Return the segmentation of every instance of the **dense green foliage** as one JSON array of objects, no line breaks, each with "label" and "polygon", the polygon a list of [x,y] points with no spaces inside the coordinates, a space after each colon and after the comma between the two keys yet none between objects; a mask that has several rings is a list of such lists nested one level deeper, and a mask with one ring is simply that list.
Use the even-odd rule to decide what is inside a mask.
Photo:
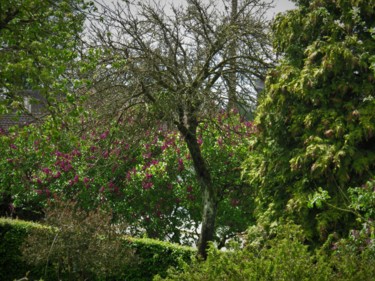
[{"label": "dense green foliage", "polygon": [[[50,116],[44,116],[43,123],[0,131],[0,180],[1,214],[30,219],[45,219],[47,227],[25,222],[0,219],[0,280],[24,277],[68,280],[150,280],[157,274],[156,280],[311,280],[373,280],[375,271],[375,2],[364,0],[296,0],[298,8],[277,17],[273,24],[274,49],[280,58],[277,66],[268,73],[265,91],[260,95],[255,124],[232,112],[221,111],[216,98],[222,99],[221,74],[225,71],[226,49],[215,50],[210,36],[206,37],[210,52],[197,81],[187,84],[175,80],[183,40],[175,47],[169,43],[178,39],[151,8],[151,25],[160,24],[161,33],[151,40],[167,40],[168,56],[141,40],[152,28],[148,28],[141,37],[131,17],[126,30],[135,41],[120,52],[118,42],[99,51],[80,49],[80,36],[85,18],[83,12],[93,6],[80,0],[43,1],[39,0],[0,1],[0,114],[24,108],[22,92],[26,90],[36,91],[44,97]],[[206,261],[189,259],[196,253],[193,249],[150,239],[155,238],[187,245],[196,243],[199,235],[198,252],[205,259],[208,240],[211,244]],[[93,69],[97,85],[85,84],[84,90],[82,77]],[[197,1],[188,11],[189,16],[205,15]],[[239,238],[244,238],[244,248],[233,243],[226,251],[216,250]],[[103,120],[117,110],[121,110],[115,122]],[[99,40],[111,42],[117,37],[107,32]],[[65,207],[52,211],[45,207],[61,202]],[[191,65],[187,53],[182,53],[189,73]],[[208,19],[197,16],[196,20],[208,28]],[[98,20],[103,23],[105,14],[100,9]],[[99,113],[91,109],[96,106],[104,111]],[[224,32],[219,39],[227,44]],[[150,238],[130,238],[121,234]],[[194,30],[199,38],[207,35]],[[169,79],[172,87],[166,90]],[[82,93],[92,89],[88,96]]]},{"label": "dense green foliage", "polygon": [[35,277],[42,276],[45,267],[36,267],[24,261],[22,257],[21,248],[23,242],[32,229],[38,228],[39,229],[43,229],[41,225],[25,221],[11,220],[0,218],[0,257],[1,255],[0,264],[0,280],[12,280],[15,278],[23,278],[28,271],[30,277]]},{"label": "dense green foliage", "polygon": [[375,1],[301,1],[298,8],[278,17],[273,24],[274,47],[281,57],[279,65],[268,74],[265,93],[260,97],[257,115],[257,126],[259,130],[259,137],[246,164],[246,174],[249,180],[258,187],[257,206],[259,214],[267,210],[272,202],[272,208],[276,210],[275,217],[286,216],[293,218],[309,232],[308,238],[317,242],[319,238],[324,240],[333,230],[345,235],[355,221],[352,212],[348,211],[349,201],[348,188],[362,185],[366,181],[374,177],[375,163],[375,102],[374,93],[375,13]]},{"label": "dense green foliage", "polygon": [[126,280],[132,280],[143,281],[152,280],[153,276],[158,275],[165,277],[167,275],[167,271],[170,267],[179,268],[179,261],[189,262],[192,257],[196,255],[196,250],[192,248],[188,247],[147,238],[128,238],[127,242],[129,246],[129,248],[134,250],[135,254],[138,259],[138,263],[127,268],[123,275]]},{"label": "dense green foliage", "polygon": [[[353,281],[357,280],[372,281],[375,273],[375,255],[374,247],[360,248],[358,242],[363,240],[358,237],[351,236],[350,241],[343,241],[335,246],[334,250],[329,249],[329,243],[313,253],[303,242],[305,238],[300,227],[284,221],[278,225],[274,225],[268,232],[261,227],[254,227],[250,233],[248,243],[242,250],[237,247],[224,252],[218,251],[215,247],[211,247],[206,261],[194,260],[191,264],[181,263],[182,270],[171,269],[167,278],[157,277],[153,280],[229,280],[259,281],[274,280],[349,280]],[[257,241],[252,239],[258,237]]]},{"label": "dense green foliage", "polygon": [[[171,240],[177,243],[192,244],[197,238],[196,230],[201,222],[201,202],[199,198],[200,188],[195,176],[192,160],[185,144],[178,133],[160,126],[150,131],[135,144],[128,139],[123,125],[113,126],[111,130],[87,132],[78,137],[64,127],[57,133],[51,122],[47,122],[39,129],[32,126],[23,127],[7,134],[0,135],[0,139],[3,144],[0,148],[1,155],[0,164],[0,191],[10,197],[7,213],[21,216],[27,209],[39,213],[48,200],[53,200],[56,196],[62,199],[76,199],[83,208],[94,209],[98,206],[111,209],[118,220],[127,221],[132,235],[139,236],[146,233],[148,237]],[[241,180],[239,167],[246,157],[249,140],[254,131],[252,123],[244,120],[235,114],[220,113],[216,119],[209,123],[203,123],[199,129],[199,139],[202,152],[212,172],[212,177],[218,192],[219,211],[217,224],[218,230],[217,240],[224,246],[227,239],[246,229],[253,219],[251,214],[253,209],[249,186]]]},{"label": "dense green foliage", "polygon": [[[168,243],[150,239],[132,238],[124,238],[123,244],[125,248],[135,252],[136,257],[130,267],[124,267],[120,275],[127,280],[151,280],[153,276],[157,274],[165,277],[167,269],[171,266],[178,266],[178,260],[183,260],[188,261],[195,252],[192,248],[184,247]],[[1,218],[0,221],[0,239],[1,250],[0,273],[1,280],[10,280],[23,277],[30,271],[29,278],[44,278],[46,264],[40,264],[40,266],[32,266],[28,256],[23,257],[21,251],[24,242],[32,231],[36,229],[40,234],[44,231],[51,231],[39,224],[27,222],[19,220],[13,220]],[[48,277],[52,275],[57,268],[50,268]],[[98,255],[91,258],[101,260],[101,252]],[[120,278],[113,277],[115,281]]]},{"label": "dense green foliage", "polygon": [[124,246],[121,239],[122,237],[120,230],[125,226],[118,224],[114,225],[112,222],[112,214],[108,212],[98,209],[87,211],[79,207],[77,203],[72,201],[63,202],[58,200],[49,205],[45,212],[44,225],[47,227],[43,229],[34,228],[25,241],[22,248],[23,256],[27,258],[28,262],[38,267],[44,265],[46,270],[54,271],[58,280],[82,280],[109,279],[114,276],[118,279],[126,268],[136,262],[132,251]]},{"label": "dense green foliage", "polygon": [[12,0],[1,0],[0,5],[0,42],[1,46],[0,67],[0,100],[5,97],[0,106],[0,112],[8,112],[14,110],[24,110],[22,92],[29,90],[37,91],[41,96],[45,98],[46,110],[55,113],[61,111],[61,105],[58,101],[64,96],[69,98],[72,89],[78,86],[76,77],[75,82],[69,78],[73,71],[75,62],[77,64],[78,51],[77,47],[80,43],[79,37],[82,30],[85,17],[83,11],[89,6],[81,0],[69,0],[49,1],[39,0],[35,1],[25,0],[18,1]]}]

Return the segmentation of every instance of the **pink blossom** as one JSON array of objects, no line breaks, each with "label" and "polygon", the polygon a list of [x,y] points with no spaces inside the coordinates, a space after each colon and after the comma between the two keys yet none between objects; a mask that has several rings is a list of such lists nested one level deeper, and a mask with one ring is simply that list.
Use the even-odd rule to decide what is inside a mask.
[{"label": "pink blossom", "polygon": [[108,134],[109,136],[109,131],[108,130],[104,132],[100,135],[100,139],[103,139],[107,138]]},{"label": "pink blossom", "polygon": [[72,165],[71,165],[70,161],[66,160],[57,160],[55,163],[55,165],[59,166],[64,172],[67,172],[72,169]]},{"label": "pink blossom", "polygon": [[247,128],[249,128],[253,127],[253,123],[249,121],[247,121],[244,123]]},{"label": "pink blossom", "polygon": [[146,181],[142,182],[142,185],[143,189],[147,190],[153,187],[153,183],[151,182]]},{"label": "pink blossom", "polygon": [[222,137],[219,137],[217,142],[220,147],[223,145],[223,141]]},{"label": "pink blossom", "polygon": [[74,179],[69,182],[70,185],[73,185],[79,182],[79,176],[77,175],[75,175]]},{"label": "pink blossom", "polygon": [[131,180],[131,171],[127,171],[126,178],[128,181]]},{"label": "pink blossom", "polygon": [[90,178],[84,177],[83,181],[85,184],[89,183],[90,180],[88,179]]},{"label": "pink blossom", "polygon": [[157,210],[156,214],[160,219],[162,216],[162,214],[160,210]]},{"label": "pink blossom", "polygon": [[180,172],[184,170],[184,164],[182,159],[180,157],[178,160],[178,171],[180,171]]},{"label": "pink blossom", "polygon": [[103,185],[99,190],[100,193],[103,193],[105,189],[105,187]]},{"label": "pink blossom", "polygon": [[240,202],[240,200],[238,199],[232,199],[231,201],[231,205],[234,207],[238,206]]},{"label": "pink blossom", "polygon": [[17,150],[17,146],[14,144],[10,144],[10,148],[15,150],[16,148]]},{"label": "pink blossom", "polygon": [[236,108],[234,108],[231,110],[234,114],[238,114],[239,112],[240,111]]},{"label": "pink blossom", "polygon": [[195,196],[191,194],[188,194],[187,198],[192,201],[196,200],[195,199]]},{"label": "pink blossom", "polygon": [[64,172],[67,172],[71,170],[72,169],[72,165],[68,162],[68,164],[67,162],[65,166],[64,164],[62,168]]},{"label": "pink blossom", "polygon": [[146,159],[150,159],[152,155],[151,152],[149,152],[144,154],[143,153],[143,157]]},{"label": "pink blossom", "polygon": [[9,207],[9,210],[12,214],[15,210],[15,208],[13,203],[11,203],[7,206]]},{"label": "pink blossom", "polygon": [[72,152],[71,154],[74,156],[79,156],[77,157],[81,156],[81,153],[76,147]]},{"label": "pink blossom", "polygon": [[51,172],[52,171],[48,168],[42,168],[42,171],[47,175],[49,175]]},{"label": "pink blossom", "polygon": [[114,172],[118,169],[118,165],[114,165],[111,170],[113,174],[114,173],[116,173]]}]

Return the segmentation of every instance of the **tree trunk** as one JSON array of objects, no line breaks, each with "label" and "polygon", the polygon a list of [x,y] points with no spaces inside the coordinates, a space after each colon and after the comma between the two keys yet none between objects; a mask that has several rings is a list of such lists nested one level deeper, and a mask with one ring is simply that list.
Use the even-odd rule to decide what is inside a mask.
[{"label": "tree trunk", "polygon": [[[236,75],[237,71],[237,63],[235,57],[236,57],[237,49],[237,42],[234,38],[229,47],[229,56],[232,58],[230,62],[230,72],[228,76],[228,110],[235,109],[237,106],[237,92],[236,94],[237,79]],[[236,25],[236,21],[238,6],[238,0],[232,0],[231,3],[231,25],[233,29]]]},{"label": "tree trunk", "polygon": [[211,192],[211,188],[203,188],[202,191],[203,210],[202,217],[202,227],[199,240],[198,247],[198,255],[204,259],[208,258],[207,257],[208,242],[213,241],[215,233],[215,225],[217,210],[217,204],[214,192]]},{"label": "tree trunk", "polygon": [[202,224],[200,236],[198,244],[198,255],[204,259],[207,258],[208,243],[214,239],[215,231],[215,225],[217,210],[217,199],[216,192],[213,186],[210,173],[202,155],[201,152],[196,133],[197,127],[196,122],[189,122],[191,126],[178,125],[178,129],[183,135],[193,161],[194,168],[196,172],[197,179],[201,187],[202,203]]}]

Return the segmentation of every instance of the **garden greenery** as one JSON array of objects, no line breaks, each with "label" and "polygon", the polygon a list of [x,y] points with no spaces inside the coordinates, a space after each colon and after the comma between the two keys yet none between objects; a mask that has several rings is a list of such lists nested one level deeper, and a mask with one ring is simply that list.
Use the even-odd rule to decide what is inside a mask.
[{"label": "garden greenery", "polygon": [[[123,248],[120,252],[132,254],[121,261],[119,256],[114,259],[120,262],[105,268],[80,268],[80,272],[66,266],[71,262],[76,261],[77,265],[90,264],[104,265],[110,256],[116,256],[116,252],[111,252],[119,245],[104,240],[92,241],[93,237],[86,237],[72,231],[80,229],[87,233],[95,233],[97,222],[91,223],[86,219],[84,228],[76,225],[70,229],[68,227],[73,221],[65,217],[66,228],[62,232],[67,241],[61,240],[57,242],[58,249],[52,247],[51,240],[45,240],[41,241],[42,237],[55,237],[56,231],[40,224],[17,220],[0,218],[0,251],[1,255],[0,266],[0,280],[10,280],[19,279],[27,275],[31,280],[57,280],[58,276],[64,280],[73,280],[68,277],[74,275],[74,279],[90,275],[91,280],[133,280],[142,281],[151,280],[154,275],[158,274],[165,277],[168,267],[177,267],[180,259],[187,261],[197,253],[194,249],[156,240],[142,238],[122,237],[122,244]],[[83,248],[89,244],[99,246],[98,250]],[[82,249],[83,253],[69,252],[77,248]],[[52,250],[50,257],[46,256],[47,246],[48,250]],[[125,262],[129,263],[121,268],[117,267]],[[103,277],[110,269],[112,273]],[[103,253],[109,253],[109,257],[103,256]],[[72,255],[72,261],[65,259]],[[104,241],[104,245],[100,245],[100,241]],[[78,260],[82,255],[83,260]],[[108,231],[102,228],[102,231]]]},{"label": "garden greenery", "polygon": [[[40,129],[31,125],[0,136],[3,145],[0,149],[2,155],[0,179],[2,183],[0,189],[3,195],[8,195],[7,212],[21,217],[26,208],[33,212],[41,211],[49,200],[53,201],[56,196],[64,200],[75,199],[85,210],[94,209],[99,206],[111,210],[118,221],[126,221],[129,226],[129,233],[136,236],[146,235],[152,238],[166,239],[177,243],[192,244],[197,240],[197,230],[202,218],[201,211],[200,188],[195,176],[195,172],[190,154],[181,136],[176,131],[170,130],[161,124],[154,129],[150,129],[142,139],[135,143],[128,139],[121,124],[114,126],[109,130],[95,130],[84,132],[79,138],[63,126],[59,132],[49,129],[54,125],[47,120]],[[218,197],[217,240],[223,247],[227,239],[234,237],[236,233],[244,231],[253,220],[252,212],[253,206],[249,185],[242,180],[240,166],[248,154],[247,150],[255,129],[252,123],[234,113],[220,112],[214,120],[203,122],[197,131],[202,152],[212,173],[212,180],[216,186]]]}]

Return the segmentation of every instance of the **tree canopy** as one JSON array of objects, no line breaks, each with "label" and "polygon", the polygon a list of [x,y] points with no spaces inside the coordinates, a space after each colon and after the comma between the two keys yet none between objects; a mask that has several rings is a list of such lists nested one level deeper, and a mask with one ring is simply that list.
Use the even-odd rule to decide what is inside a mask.
[{"label": "tree canopy", "polygon": [[83,27],[84,17],[83,10],[91,6],[82,0],[37,1],[24,0],[20,1],[10,0],[1,0],[0,5],[0,95],[2,102],[1,112],[11,112],[15,110],[25,110],[21,94],[27,90],[37,91],[43,97],[46,104],[46,110],[57,112],[59,107],[56,98],[66,95],[69,89],[72,90],[75,84],[69,73],[72,73],[72,66],[77,59],[80,37]]},{"label": "tree canopy", "polygon": [[183,137],[191,156],[202,199],[202,227],[198,252],[205,258],[208,241],[213,241],[220,189],[213,180],[214,173],[205,157],[199,144],[198,128],[202,122],[212,120],[217,113],[228,104],[228,81],[233,81],[233,74],[239,77],[235,86],[240,89],[241,95],[237,95],[236,101],[241,103],[248,110],[255,105],[256,83],[264,78],[267,69],[271,63],[271,58],[267,30],[267,23],[264,13],[269,4],[258,0],[243,1],[239,7],[237,12],[231,15],[230,11],[222,12],[213,1],[188,0],[185,6],[170,6],[170,15],[166,11],[166,7],[142,2],[135,4],[131,1],[124,5],[119,3],[114,7],[103,5],[99,6],[98,13],[93,15],[93,23],[91,29],[92,40],[91,44],[102,51],[103,67],[97,67],[94,73],[97,80],[92,98],[99,97],[100,113],[114,113],[121,117],[126,115],[126,109],[137,105],[141,118],[149,118],[151,124],[155,121],[163,121],[165,125],[176,128]]},{"label": "tree canopy", "polygon": [[310,232],[310,238],[318,235],[323,238],[332,231],[344,233],[351,227],[354,220],[348,207],[349,203],[347,188],[359,186],[374,177],[375,148],[375,101],[374,97],[375,19],[375,3],[371,1],[297,1],[299,8],[277,17],[273,25],[274,47],[280,58],[278,66],[268,73],[265,93],[260,98],[257,113],[259,136],[254,152],[247,162],[247,174],[252,182],[259,184],[259,213],[270,206],[287,216],[294,218]]}]

